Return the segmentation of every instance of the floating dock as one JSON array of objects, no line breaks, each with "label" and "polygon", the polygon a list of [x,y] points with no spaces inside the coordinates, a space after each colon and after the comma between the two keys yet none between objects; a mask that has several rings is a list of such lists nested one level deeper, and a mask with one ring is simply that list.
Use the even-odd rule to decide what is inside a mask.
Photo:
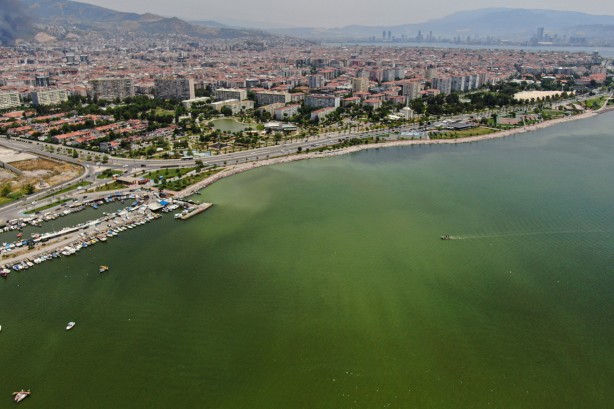
[{"label": "floating dock", "polygon": [[201,213],[202,213],[207,210],[214,205],[212,204],[214,203],[204,203],[195,206],[192,208],[187,212],[181,215],[180,219],[182,220],[186,220]]}]

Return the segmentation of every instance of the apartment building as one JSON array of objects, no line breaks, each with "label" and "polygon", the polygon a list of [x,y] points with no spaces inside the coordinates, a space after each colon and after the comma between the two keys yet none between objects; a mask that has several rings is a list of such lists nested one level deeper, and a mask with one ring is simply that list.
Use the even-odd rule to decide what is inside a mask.
[{"label": "apartment building", "polygon": [[38,87],[49,87],[50,85],[50,77],[47,75],[36,75],[35,78],[35,86]]},{"label": "apartment building", "polygon": [[369,86],[369,79],[364,77],[360,77],[356,78],[352,78],[352,91],[353,93],[358,92],[368,92]]},{"label": "apartment building", "polygon": [[68,92],[65,90],[58,89],[54,90],[36,91],[31,93],[32,104],[35,106],[43,106],[56,105],[66,101],[68,101]]},{"label": "apartment building", "polygon": [[308,81],[308,86],[311,88],[320,88],[324,86],[326,82],[326,81],[323,75],[311,75],[307,77]]},{"label": "apartment building", "polygon": [[163,78],[161,79],[155,79],[154,84],[154,97],[160,99],[171,99],[183,101],[184,100],[190,100],[195,98],[195,93],[194,80],[191,78]]},{"label": "apartment building", "polygon": [[327,107],[312,112],[310,116],[310,120],[313,121],[320,121],[322,120],[332,113],[335,112],[335,108],[331,107]]},{"label": "apartment building", "polygon": [[99,78],[91,81],[92,89],[91,93],[94,98],[109,100],[119,99],[122,100],[129,97],[133,97],[135,94],[134,81],[129,78]]},{"label": "apartment building", "polygon": [[247,99],[247,89],[233,89],[221,88],[214,91],[214,96],[216,100],[221,101],[225,100],[236,99],[241,101]]},{"label": "apartment building", "polygon": [[264,105],[268,105],[276,103],[283,103],[285,104],[291,102],[291,93],[273,92],[259,92],[255,94],[256,99],[256,103],[260,106]]},{"label": "apartment building", "polygon": [[254,102],[250,100],[245,100],[241,101],[239,100],[234,99],[230,100],[222,101],[212,103],[211,105],[215,110],[219,112],[225,107],[230,108],[233,114],[237,114],[238,112],[247,110],[254,109]]},{"label": "apartment building", "polygon": [[403,96],[407,97],[408,100],[416,99],[420,97],[420,92],[422,89],[422,82],[413,80],[415,81],[403,81],[398,83],[402,88],[401,92]]},{"label": "apartment building", "polygon": [[21,100],[19,94],[19,93],[14,92],[16,93],[6,93],[0,94],[0,110],[9,109],[13,108],[18,107],[21,105]]},{"label": "apartment building", "polygon": [[300,105],[290,105],[283,107],[274,110],[274,116],[276,120],[287,120],[297,114],[300,107]]},{"label": "apartment building", "polygon": [[338,108],[340,105],[341,98],[336,96],[330,95],[306,95],[304,100],[307,107],[314,108],[322,108],[329,107]]},{"label": "apartment building", "polygon": [[431,88],[439,90],[442,94],[447,95],[451,93],[452,91],[452,82],[451,78],[447,77],[442,78],[442,77],[438,78],[432,78],[431,83]]}]

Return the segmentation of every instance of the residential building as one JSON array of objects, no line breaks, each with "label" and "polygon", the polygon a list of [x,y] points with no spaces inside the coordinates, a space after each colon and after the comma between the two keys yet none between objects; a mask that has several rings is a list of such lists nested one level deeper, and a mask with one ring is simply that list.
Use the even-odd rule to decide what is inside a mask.
[{"label": "residential building", "polygon": [[368,92],[369,86],[369,79],[364,77],[360,77],[356,78],[352,78],[352,92]]},{"label": "residential building", "polygon": [[454,92],[464,92],[466,88],[466,80],[465,76],[453,76],[451,80],[451,90]]},{"label": "residential building", "polygon": [[122,100],[129,97],[133,97],[135,95],[134,82],[131,78],[102,78],[91,81],[92,87],[92,96],[99,99],[111,100],[118,99]]},{"label": "residential building", "polygon": [[381,108],[381,107],[383,103],[381,100],[377,99],[370,99],[363,101],[363,106],[369,106],[375,109]]},{"label": "residential building", "polygon": [[277,103],[287,103],[291,102],[291,93],[273,92],[258,92],[255,94],[256,102],[259,106],[272,104]]},{"label": "residential building", "polygon": [[184,107],[186,110],[190,110],[192,106],[192,104],[199,103],[206,103],[210,101],[210,97],[199,97],[197,98],[196,98],[185,100],[181,102]]},{"label": "residential building", "polygon": [[274,115],[275,119],[280,120],[287,120],[294,116],[298,113],[298,109],[300,108],[300,105],[289,105],[284,107],[283,107],[276,109],[275,108]]},{"label": "residential building", "polygon": [[38,87],[49,87],[50,85],[50,77],[47,75],[36,75],[35,78],[35,86]]},{"label": "residential building", "polygon": [[55,90],[36,91],[31,93],[32,104],[35,106],[43,106],[56,105],[62,102],[68,101],[68,94],[66,90],[57,89]]},{"label": "residential building", "polygon": [[221,88],[214,91],[214,96],[217,101],[235,99],[242,101],[247,99],[247,89],[233,89]]},{"label": "residential building", "polygon": [[308,84],[310,88],[320,88],[324,86],[325,84],[325,79],[323,75],[311,75],[307,77],[308,81]]},{"label": "residential building", "polygon": [[406,96],[408,100],[412,100],[416,99],[420,96],[420,92],[422,89],[422,85],[421,81],[411,80],[413,81],[406,80],[398,83],[402,88],[401,92],[403,96]]},{"label": "residential building", "polygon": [[447,77],[443,78],[439,77],[441,78],[432,78],[431,83],[431,87],[438,90],[443,94],[447,95],[451,93],[452,89],[452,82],[451,78]]},{"label": "residential building", "polygon": [[20,98],[19,93],[15,92],[13,93],[8,93],[0,94],[0,110],[9,109],[17,107],[21,105],[21,101]]},{"label": "residential building", "polygon": [[155,97],[160,99],[189,100],[195,98],[195,93],[194,80],[191,78],[163,78],[161,79],[155,79],[154,84],[154,93]]},{"label": "residential building", "polygon": [[304,100],[307,107],[314,108],[318,108],[331,107],[338,108],[340,105],[341,98],[336,96],[330,95],[307,95]]},{"label": "residential building", "polygon": [[311,121],[321,121],[333,112],[335,112],[335,108],[331,107],[327,107],[312,112],[310,117]]},{"label": "residential building", "polygon": [[236,99],[221,101],[212,103],[211,106],[219,112],[225,107],[231,108],[233,114],[237,114],[238,112],[247,110],[254,109],[254,102],[250,100],[245,100],[241,101]]}]

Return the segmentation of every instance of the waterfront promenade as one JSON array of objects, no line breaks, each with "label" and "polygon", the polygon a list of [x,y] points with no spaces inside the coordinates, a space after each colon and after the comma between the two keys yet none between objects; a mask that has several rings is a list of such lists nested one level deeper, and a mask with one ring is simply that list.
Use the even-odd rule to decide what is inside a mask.
[{"label": "waterfront promenade", "polygon": [[303,160],[338,156],[369,149],[375,149],[391,147],[422,145],[431,145],[454,144],[471,143],[501,138],[517,134],[536,131],[545,128],[557,125],[590,118],[613,109],[604,105],[600,110],[587,112],[569,117],[565,117],[507,130],[481,135],[454,139],[418,140],[400,140],[353,146],[330,151],[303,153],[240,164],[232,166],[179,192],[178,197],[187,197],[224,178],[257,168]]}]

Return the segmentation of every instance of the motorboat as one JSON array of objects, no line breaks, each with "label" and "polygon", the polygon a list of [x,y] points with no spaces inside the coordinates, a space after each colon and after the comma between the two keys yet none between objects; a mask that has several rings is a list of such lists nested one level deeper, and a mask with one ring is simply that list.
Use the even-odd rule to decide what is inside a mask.
[{"label": "motorboat", "polygon": [[105,265],[101,265],[99,268],[99,273],[101,273],[105,272],[109,270],[109,267]]},{"label": "motorboat", "polygon": [[452,240],[452,237],[449,235],[442,235],[441,238],[441,240]]},{"label": "motorboat", "polygon": [[14,400],[17,403],[21,402],[23,400],[31,394],[30,390],[26,391],[24,390],[22,390],[18,392],[13,392]]},{"label": "motorboat", "polygon": [[66,331],[68,331],[72,329],[77,324],[74,322],[69,322],[66,327]]}]

